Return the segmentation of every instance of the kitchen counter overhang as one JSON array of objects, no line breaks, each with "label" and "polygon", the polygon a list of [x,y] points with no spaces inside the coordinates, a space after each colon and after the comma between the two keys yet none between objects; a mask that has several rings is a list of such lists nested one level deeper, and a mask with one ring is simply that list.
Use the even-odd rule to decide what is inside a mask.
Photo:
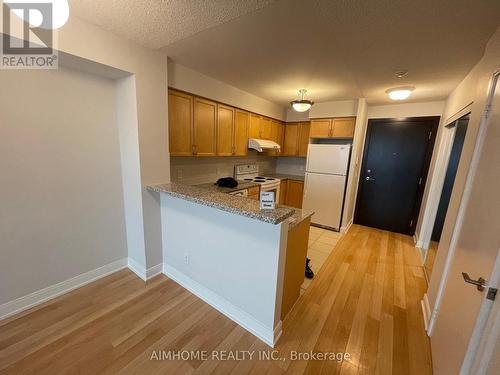
[{"label": "kitchen counter overhang", "polygon": [[264,210],[260,209],[260,202],[252,199],[235,196],[205,188],[175,183],[169,183],[167,184],[149,185],[145,188],[152,191],[168,194],[172,196],[203,205],[219,209],[224,211],[273,224],[277,224],[281,223],[296,213],[293,208],[282,206],[272,210]]}]

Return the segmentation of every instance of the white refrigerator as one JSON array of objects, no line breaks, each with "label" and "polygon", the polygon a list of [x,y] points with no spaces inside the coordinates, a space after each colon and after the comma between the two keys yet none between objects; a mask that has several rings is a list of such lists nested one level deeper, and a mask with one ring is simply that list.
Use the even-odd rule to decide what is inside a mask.
[{"label": "white refrigerator", "polygon": [[342,214],[351,144],[310,144],[308,151],[305,179],[305,186],[303,202],[303,209],[315,211],[315,213],[312,217],[312,223],[331,228],[336,230],[340,230]]}]

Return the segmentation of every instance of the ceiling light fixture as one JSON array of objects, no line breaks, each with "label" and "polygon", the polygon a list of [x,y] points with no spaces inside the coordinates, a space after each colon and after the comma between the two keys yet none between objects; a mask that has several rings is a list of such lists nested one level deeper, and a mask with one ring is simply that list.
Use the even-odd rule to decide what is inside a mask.
[{"label": "ceiling light fixture", "polygon": [[304,89],[300,89],[299,92],[299,99],[290,102],[290,103],[293,109],[298,112],[304,112],[310,109],[313,104],[314,104],[313,101],[305,99],[304,98],[308,90]]},{"label": "ceiling light fixture", "polygon": [[414,89],[414,87],[399,87],[395,88],[389,89],[386,92],[391,99],[394,100],[404,100],[408,98],[412,93]]}]

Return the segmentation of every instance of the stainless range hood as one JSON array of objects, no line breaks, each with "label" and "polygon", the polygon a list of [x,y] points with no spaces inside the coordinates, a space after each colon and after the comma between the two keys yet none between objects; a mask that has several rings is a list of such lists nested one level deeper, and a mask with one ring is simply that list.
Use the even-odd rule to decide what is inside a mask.
[{"label": "stainless range hood", "polygon": [[265,150],[275,150],[279,151],[280,149],[280,145],[273,141],[269,140],[253,138],[250,138],[248,142],[248,148],[257,150],[258,152],[262,152]]}]

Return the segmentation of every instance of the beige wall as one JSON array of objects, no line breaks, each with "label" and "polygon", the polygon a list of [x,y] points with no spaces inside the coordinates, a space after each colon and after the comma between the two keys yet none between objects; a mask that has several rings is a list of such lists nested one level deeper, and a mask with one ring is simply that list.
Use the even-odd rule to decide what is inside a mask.
[{"label": "beige wall", "polygon": [[345,117],[356,116],[358,102],[356,98],[351,100],[335,101],[323,102],[314,104],[309,111],[309,118],[316,118],[339,117]]},{"label": "beige wall", "polygon": [[[70,17],[69,21],[59,32],[59,50],[83,59],[92,61],[131,73],[135,76],[137,116],[139,135],[141,178],[143,184],[159,183],[170,181],[170,167],[168,149],[167,106],[166,94],[168,85],[167,68],[167,57],[158,52],[150,50],[74,17]],[[144,228],[146,247],[145,262],[144,267],[149,268],[156,265],[161,257],[161,237],[158,236],[160,223],[155,219],[159,218],[160,207],[154,204],[156,198],[152,192],[143,192],[143,206],[144,224],[150,226]]]},{"label": "beige wall", "polygon": [[446,103],[445,116],[449,117],[473,101],[472,111],[456,177],[445,221],[428,291],[428,297],[431,310],[434,306],[442,273],[448,253],[450,242],[467,176],[472,155],[474,149],[481,116],[484,108],[485,98],[490,80],[493,73],[500,68],[500,30],[499,28],[489,41],[483,57],[451,95]]},{"label": "beige wall", "polygon": [[305,176],[306,162],[307,162],[305,157],[278,157],[276,163],[276,172],[282,174],[287,174],[301,176]]},{"label": "beige wall", "polygon": [[[63,53],[65,62],[72,61],[70,65],[91,71],[96,70],[99,74],[122,77],[126,74],[132,74],[134,82],[133,103],[135,107],[128,116],[122,116],[128,123],[135,122],[135,128],[139,130],[138,141],[140,148],[140,180],[145,184],[168,181],[170,177],[169,168],[166,90],[167,92],[167,58],[160,53],[149,50],[73,17],[59,32],[59,48]],[[134,207],[133,213],[136,217],[136,224],[141,225],[143,233],[136,233],[135,238],[143,243],[134,243],[130,246],[128,255],[146,269],[161,263],[160,213],[157,195],[144,191],[136,200],[140,205]],[[64,281],[63,275],[56,281]],[[126,153],[137,150],[122,150]],[[110,69],[101,69],[105,65]]]},{"label": "beige wall", "polygon": [[388,105],[370,106],[368,108],[368,119],[383,118],[393,118],[412,117],[435,116],[442,116],[445,103],[444,101],[436,101],[434,102],[406,103],[400,103]]},{"label": "beige wall", "polygon": [[0,168],[2,179],[0,190],[2,201],[0,212],[0,305],[9,301],[113,262],[127,257],[120,156],[119,134],[116,112],[116,85],[113,81],[70,69],[60,68],[59,70],[15,71],[0,70],[0,114]]},{"label": "beige wall", "polygon": [[204,97],[240,108],[281,120],[285,120],[285,111],[284,107],[239,89],[235,87],[207,76],[169,60],[168,68],[169,76],[168,82],[169,86],[181,90]]},{"label": "beige wall", "polygon": [[234,166],[240,164],[253,164],[255,163],[259,165],[259,173],[266,174],[274,173],[276,168],[276,157],[270,157],[259,153],[255,151],[249,151],[248,157],[171,157],[171,163],[172,181],[188,184],[215,183],[219,177],[233,177],[234,173]]}]

